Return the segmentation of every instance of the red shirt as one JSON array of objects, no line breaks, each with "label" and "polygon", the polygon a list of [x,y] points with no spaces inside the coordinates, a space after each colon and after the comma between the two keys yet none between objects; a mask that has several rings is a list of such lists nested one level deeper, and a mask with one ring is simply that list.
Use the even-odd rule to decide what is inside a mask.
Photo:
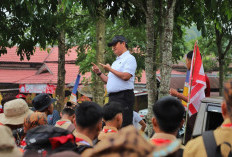
[{"label": "red shirt", "polygon": [[210,97],[210,82],[208,77],[205,73],[206,84],[205,95],[206,97]]}]

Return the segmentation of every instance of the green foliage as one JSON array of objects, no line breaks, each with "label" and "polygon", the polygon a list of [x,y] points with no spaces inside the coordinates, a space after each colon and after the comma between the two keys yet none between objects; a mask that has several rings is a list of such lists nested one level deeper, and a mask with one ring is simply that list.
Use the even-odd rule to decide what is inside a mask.
[{"label": "green foliage", "polygon": [[[48,44],[52,46],[57,43],[58,35],[61,29],[63,29],[68,32],[73,32],[70,30],[75,28],[68,26],[69,22],[66,23],[68,17],[70,17],[72,6],[78,5],[78,3],[73,3],[73,1],[67,0],[63,1],[59,6],[58,1],[49,0],[47,1],[40,0],[36,1],[27,0],[19,1],[15,0],[11,1],[2,0],[0,6],[0,22],[2,23],[0,27],[0,43],[1,53],[5,53],[5,48],[8,47],[18,46],[17,53],[21,57],[21,61],[25,56],[29,61],[30,55],[34,55],[34,46],[39,46],[45,49]],[[68,19],[71,20],[71,18]]]}]

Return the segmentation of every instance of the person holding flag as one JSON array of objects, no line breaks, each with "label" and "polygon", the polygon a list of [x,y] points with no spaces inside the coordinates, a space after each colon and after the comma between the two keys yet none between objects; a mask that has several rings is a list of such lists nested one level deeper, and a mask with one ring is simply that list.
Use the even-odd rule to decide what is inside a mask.
[{"label": "person holding flag", "polygon": [[204,70],[200,53],[198,46],[196,41],[194,48],[194,51],[190,51],[186,56],[186,65],[187,69],[186,78],[184,86],[183,94],[172,88],[170,90],[170,95],[174,96],[182,100],[182,103],[186,110],[188,110],[187,102],[188,103],[189,101],[189,109],[187,117],[188,116],[189,116],[187,121],[185,143],[187,143],[191,138],[193,129],[197,115],[197,112],[200,106],[199,107],[201,100],[205,97],[210,97],[210,84],[209,80],[207,76],[204,72]]}]

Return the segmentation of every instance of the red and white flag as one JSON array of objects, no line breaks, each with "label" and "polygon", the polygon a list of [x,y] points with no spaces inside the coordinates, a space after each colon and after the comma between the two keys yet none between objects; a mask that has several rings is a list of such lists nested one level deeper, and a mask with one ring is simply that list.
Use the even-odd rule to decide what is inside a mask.
[{"label": "red and white flag", "polygon": [[199,49],[196,41],[194,48],[192,59],[189,82],[190,84],[188,100],[189,104],[188,109],[189,107],[189,116],[193,115],[193,114],[197,113],[200,107],[201,101],[205,96],[206,81],[205,76],[203,65]]}]

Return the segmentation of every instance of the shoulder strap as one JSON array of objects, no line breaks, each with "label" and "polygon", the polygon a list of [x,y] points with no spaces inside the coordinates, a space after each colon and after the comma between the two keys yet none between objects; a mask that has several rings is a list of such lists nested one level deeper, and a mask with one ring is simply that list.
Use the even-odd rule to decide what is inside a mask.
[{"label": "shoulder strap", "polygon": [[205,149],[208,157],[215,157],[217,146],[213,132],[214,131],[208,131],[204,132],[202,136],[203,138]]},{"label": "shoulder strap", "polygon": [[[218,146],[217,145],[216,154],[217,156],[221,155],[221,145],[225,144],[226,145],[230,148],[231,151],[231,147],[230,143],[226,142],[223,143]],[[232,157],[232,152],[230,151],[228,155],[228,157]]]}]

